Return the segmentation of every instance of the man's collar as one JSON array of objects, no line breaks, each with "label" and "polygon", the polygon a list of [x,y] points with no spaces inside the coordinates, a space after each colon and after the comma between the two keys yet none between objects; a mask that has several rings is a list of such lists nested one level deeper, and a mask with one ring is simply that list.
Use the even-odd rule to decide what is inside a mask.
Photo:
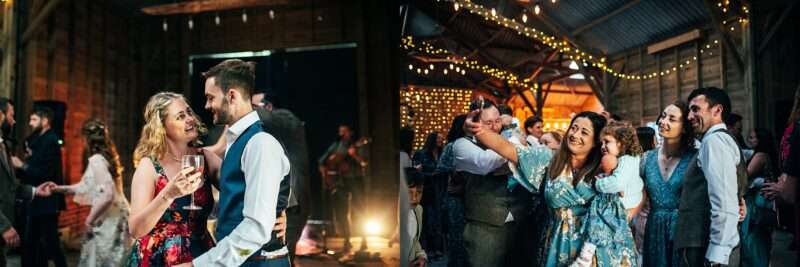
[{"label": "man's collar", "polygon": [[719,123],[712,126],[703,134],[703,138],[701,139],[704,139],[709,136],[714,132],[719,129],[723,129],[727,130],[727,128],[725,124],[723,123]]},{"label": "man's collar", "polygon": [[257,112],[251,111],[228,128],[228,132],[234,136],[238,136],[242,134],[246,129],[259,120]]}]

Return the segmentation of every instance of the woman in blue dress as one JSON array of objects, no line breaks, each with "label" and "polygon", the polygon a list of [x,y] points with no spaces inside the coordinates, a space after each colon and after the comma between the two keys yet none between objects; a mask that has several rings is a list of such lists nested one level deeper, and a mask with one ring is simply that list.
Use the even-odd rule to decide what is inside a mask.
[{"label": "woman in blue dress", "polygon": [[673,241],[683,178],[689,163],[696,155],[696,151],[694,147],[694,132],[687,118],[688,112],[687,105],[679,100],[665,108],[657,121],[660,136],[664,139],[662,145],[644,154],[640,171],[645,183],[645,187],[649,200],[650,211],[646,222],[643,254],[644,260],[644,266],[662,267],[679,265],[678,251],[673,247]]},{"label": "woman in blue dress", "polygon": [[[544,146],[532,146],[525,148],[517,148],[501,136],[482,129],[480,124],[474,123],[467,119],[465,129],[474,134],[481,143],[504,157],[517,164],[522,174],[534,186],[544,183],[545,200],[551,212],[549,226],[545,232],[546,238],[544,266],[551,267],[569,266],[575,261],[586,237],[583,226],[592,198],[597,194],[593,187],[594,177],[600,172],[599,165],[601,157],[600,146],[600,133],[607,121],[595,112],[582,112],[573,117],[568,130],[559,150],[555,152]],[[602,259],[598,259],[597,266],[622,266],[621,262],[606,262]],[[611,254],[622,255],[622,251],[610,251]],[[632,236],[628,236],[632,241],[626,243],[633,244]],[[631,251],[635,248],[624,248]]]}]

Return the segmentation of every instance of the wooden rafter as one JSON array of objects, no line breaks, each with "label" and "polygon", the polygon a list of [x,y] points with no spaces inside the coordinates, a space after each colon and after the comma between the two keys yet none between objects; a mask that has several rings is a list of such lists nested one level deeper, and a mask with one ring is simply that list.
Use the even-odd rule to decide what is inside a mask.
[{"label": "wooden rafter", "polygon": [[562,79],[567,78],[572,75],[580,73],[581,72],[573,71],[569,71],[571,72],[562,73],[556,76],[555,76],[542,80],[541,83],[546,84],[546,83],[550,83],[558,81]]},{"label": "wooden rafter", "polygon": [[592,20],[592,21],[582,26],[577,28],[571,32],[571,36],[577,36],[582,33],[618,15],[628,9],[640,3],[640,0],[634,0],[629,2],[618,8],[602,16]]},{"label": "wooden rafter", "polygon": [[787,8],[784,9],[781,15],[775,24],[771,28],[766,36],[761,43],[757,51],[757,55],[759,55],[765,50],[767,46],[770,42],[772,38],[782,25],[786,18],[791,14],[792,10],[798,2],[796,1],[792,1]]},{"label": "wooden rafter", "polygon": [[549,63],[558,53],[558,50],[553,50],[545,59],[545,60],[540,63],[532,72],[530,76],[526,79],[533,81],[535,81],[535,80],[544,68],[548,62]]},{"label": "wooden rafter", "polygon": [[152,6],[142,8],[142,12],[149,15],[161,15],[194,14],[208,12],[257,7],[268,6],[289,5],[289,0],[240,0],[236,1],[224,0],[197,0],[195,1],[187,1],[175,3]]},{"label": "wooden rafter", "polygon": [[522,98],[525,103],[531,110],[531,111],[535,111],[536,110],[535,106],[530,103],[532,102],[529,101],[520,87],[516,87],[513,89],[515,89],[520,97],[521,98]]},{"label": "wooden rafter", "polygon": [[722,25],[722,20],[715,10],[712,6],[711,0],[703,0],[703,2],[707,12],[709,13],[712,19],[713,28],[722,35],[723,41],[728,48],[727,50],[730,51],[733,56],[734,62],[739,72],[744,72],[744,60],[740,52],[732,38],[729,32],[724,29]]},{"label": "wooden rafter", "polygon": [[56,9],[63,0],[53,0],[48,2],[36,16],[33,20],[27,27],[24,32],[22,36],[21,42],[23,46],[30,40],[39,28],[46,20]]},{"label": "wooden rafter", "polygon": [[492,42],[504,34],[507,28],[504,28],[497,31],[489,38],[484,41],[469,54],[465,57],[467,58],[471,58],[475,56],[480,50],[484,48]]},{"label": "wooden rafter", "polygon": [[[603,53],[592,48],[584,45],[580,42],[566,29],[557,23],[552,18],[548,16],[546,12],[542,12],[538,15],[534,17],[542,22],[556,37],[560,37],[565,39],[575,47],[583,51],[597,55],[602,55]],[[523,4],[524,7],[532,9],[533,7],[533,3],[529,3],[527,4]]]}]

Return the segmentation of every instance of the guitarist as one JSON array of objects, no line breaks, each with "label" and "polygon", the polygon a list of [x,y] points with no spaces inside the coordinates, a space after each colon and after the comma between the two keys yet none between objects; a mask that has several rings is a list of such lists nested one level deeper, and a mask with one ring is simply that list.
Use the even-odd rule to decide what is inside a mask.
[{"label": "guitarist", "polygon": [[[333,142],[319,160],[320,172],[333,204],[334,221],[345,238],[344,252],[350,251],[353,247],[350,242],[351,232],[353,221],[357,225],[363,221],[364,178],[360,169],[366,166],[366,161],[362,158],[359,147],[367,142],[361,141],[353,141],[352,129],[346,125],[340,125],[338,129],[339,140]],[[361,230],[362,236],[361,250],[366,250],[366,236]],[[352,222],[348,219],[352,217]]]}]

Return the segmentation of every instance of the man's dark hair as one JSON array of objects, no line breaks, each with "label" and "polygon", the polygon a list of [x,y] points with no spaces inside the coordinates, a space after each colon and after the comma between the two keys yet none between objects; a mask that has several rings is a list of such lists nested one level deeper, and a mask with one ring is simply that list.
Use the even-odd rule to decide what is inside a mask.
[{"label": "man's dark hair", "polygon": [[399,149],[409,154],[411,154],[411,153],[413,149],[413,144],[415,136],[414,130],[410,127],[407,126],[400,129],[399,136]]},{"label": "man's dark hair", "polygon": [[37,109],[33,112],[33,116],[34,114],[42,119],[46,119],[52,124],[53,122],[54,114],[53,110],[47,107],[42,107]]},{"label": "man's dark hair", "polygon": [[701,95],[705,96],[710,108],[717,105],[721,105],[722,109],[722,118],[724,119],[728,117],[731,112],[731,102],[729,97],[727,93],[721,89],[716,87],[705,87],[696,89],[691,92],[687,99],[687,103],[691,103],[692,99]]},{"label": "man's dark hair", "polygon": [[424,177],[420,171],[415,168],[411,167],[408,167],[404,169],[406,176],[405,174],[406,181],[408,188],[414,188],[419,186],[423,186],[424,182]]},{"label": "man's dark hair", "polygon": [[6,114],[8,110],[10,105],[13,105],[13,102],[8,98],[4,97],[0,97],[0,112]]},{"label": "man's dark hair", "polygon": [[513,116],[512,110],[509,106],[502,104],[500,105],[498,105],[497,108],[501,116],[502,115],[508,115]]},{"label": "man's dark hair", "polygon": [[532,127],[537,123],[543,123],[543,121],[541,117],[537,116],[531,116],[527,118],[524,123],[524,128],[527,129]]},{"label": "man's dark hair", "polygon": [[732,126],[738,122],[739,122],[744,118],[740,115],[735,113],[730,113],[727,117],[723,118],[725,124],[728,125]]},{"label": "man's dark hair", "polygon": [[224,93],[226,93],[233,88],[239,88],[244,97],[248,99],[254,94],[255,80],[255,62],[246,62],[239,59],[229,59],[218,64],[202,74],[205,79],[215,78],[215,84],[221,88]]}]

